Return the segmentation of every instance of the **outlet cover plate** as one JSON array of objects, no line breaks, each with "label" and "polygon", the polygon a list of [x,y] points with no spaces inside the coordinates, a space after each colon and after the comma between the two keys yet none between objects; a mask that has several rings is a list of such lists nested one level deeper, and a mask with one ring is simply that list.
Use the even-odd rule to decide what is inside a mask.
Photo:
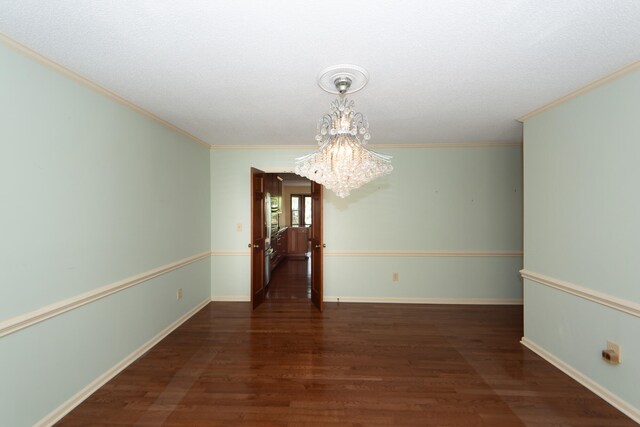
[{"label": "outlet cover plate", "polygon": [[617,353],[619,358],[619,362],[623,361],[622,360],[621,353],[621,348],[619,344],[609,341],[607,341],[607,350],[612,350]]}]

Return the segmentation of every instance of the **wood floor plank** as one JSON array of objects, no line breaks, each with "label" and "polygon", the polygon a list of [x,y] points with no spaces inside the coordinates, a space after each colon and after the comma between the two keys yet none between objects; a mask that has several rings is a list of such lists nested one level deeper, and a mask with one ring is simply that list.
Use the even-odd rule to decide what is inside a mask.
[{"label": "wood floor plank", "polygon": [[62,419],[59,426],[275,426],[551,426],[635,426],[634,422],[520,344],[522,333],[522,306],[476,306],[325,303],[325,312],[319,313],[309,302],[307,261],[284,261],[274,273],[264,304],[252,313],[248,303],[211,303]]}]

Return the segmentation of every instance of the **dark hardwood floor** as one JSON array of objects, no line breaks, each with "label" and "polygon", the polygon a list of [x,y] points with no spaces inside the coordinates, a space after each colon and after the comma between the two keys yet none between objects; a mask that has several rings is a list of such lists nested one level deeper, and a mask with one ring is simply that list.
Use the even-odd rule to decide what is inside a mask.
[{"label": "dark hardwood floor", "polygon": [[311,268],[309,259],[297,259],[287,259],[274,270],[269,284],[265,299],[268,301],[281,302],[279,301],[298,302],[306,304],[310,304],[311,292],[311,285],[310,281],[311,273]]},{"label": "dark hardwood floor", "polygon": [[522,333],[522,307],[514,306],[405,305],[325,303],[325,313],[319,313],[308,301],[307,262],[290,260],[276,268],[265,303],[252,313],[249,303],[211,303],[64,418],[59,426],[115,425],[166,426],[540,426],[633,426],[637,424],[520,344]]}]

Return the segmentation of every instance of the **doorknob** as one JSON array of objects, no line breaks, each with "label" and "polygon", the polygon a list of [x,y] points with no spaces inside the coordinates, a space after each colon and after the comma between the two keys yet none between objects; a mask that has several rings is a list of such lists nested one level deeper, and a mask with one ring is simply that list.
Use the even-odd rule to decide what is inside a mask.
[{"label": "doorknob", "polygon": [[[319,249],[321,247],[320,244],[316,244],[315,247],[317,249]],[[322,247],[325,248],[326,248],[326,244],[322,244]]]},{"label": "doorknob", "polygon": [[259,247],[259,245],[257,244],[252,245],[250,242],[248,245],[248,248],[253,248],[251,247],[258,249]]}]

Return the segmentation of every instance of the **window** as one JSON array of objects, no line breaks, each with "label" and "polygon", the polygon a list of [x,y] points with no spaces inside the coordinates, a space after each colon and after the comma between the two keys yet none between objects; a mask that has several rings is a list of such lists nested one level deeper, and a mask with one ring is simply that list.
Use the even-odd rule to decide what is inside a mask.
[{"label": "window", "polygon": [[312,199],[310,195],[305,195],[295,194],[291,196],[291,226],[296,227],[302,227],[311,225],[312,207]]}]

